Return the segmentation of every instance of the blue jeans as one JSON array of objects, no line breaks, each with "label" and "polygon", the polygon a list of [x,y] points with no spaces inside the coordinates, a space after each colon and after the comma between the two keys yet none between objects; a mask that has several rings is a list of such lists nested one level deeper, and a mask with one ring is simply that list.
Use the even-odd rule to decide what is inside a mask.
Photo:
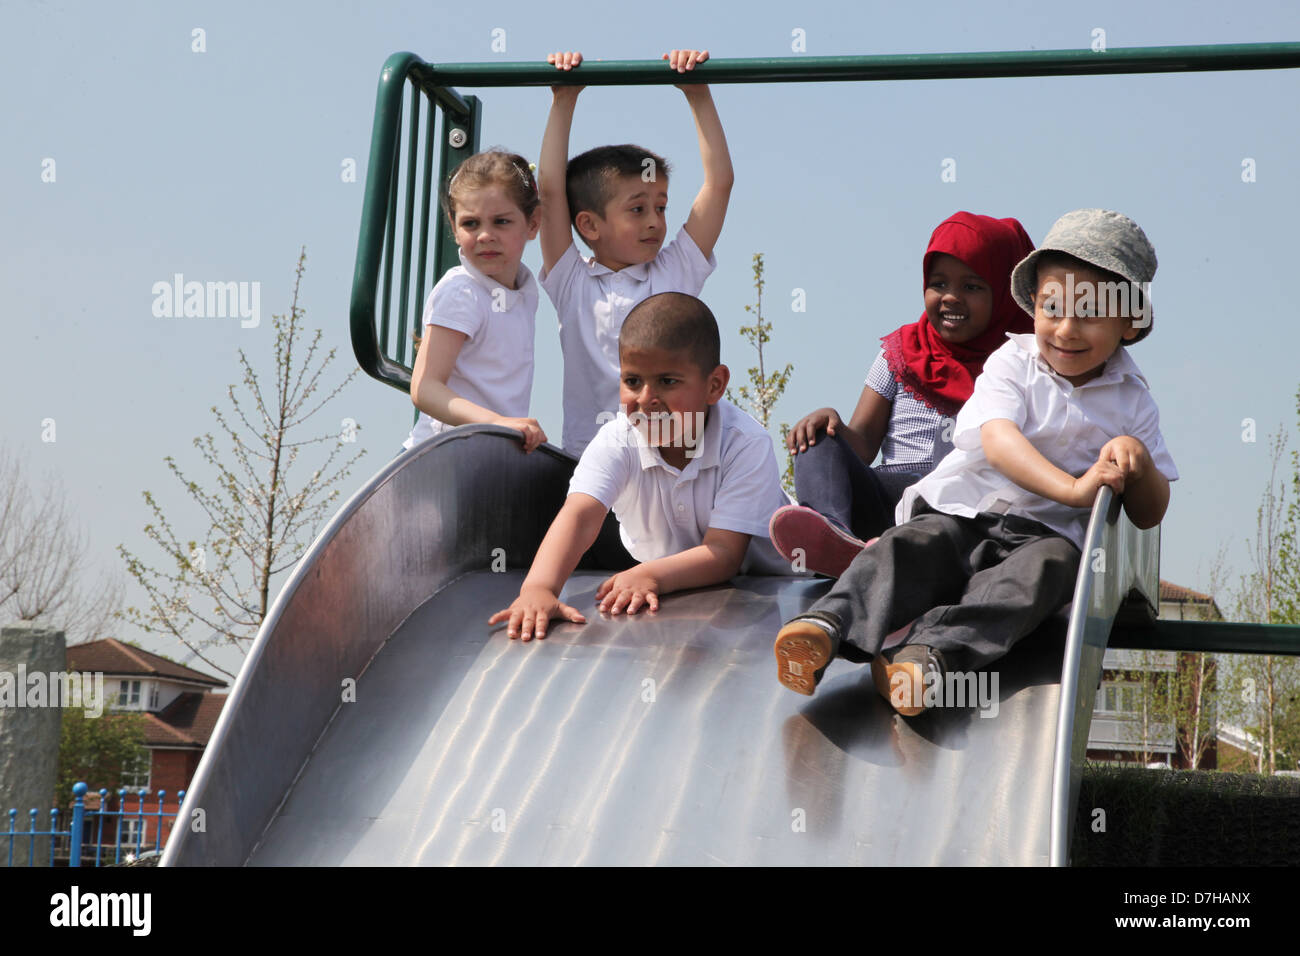
[{"label": "blue jeans", "polygon": [[904,490],[921,478],[921,474],[888,472],[866,465],[843,437],[819,432],[815,444],[795,456],[795,474],[796,496],[800,503],[817,511],[853,535],[864,540],[877,536],[895,524],[895,510]]}]

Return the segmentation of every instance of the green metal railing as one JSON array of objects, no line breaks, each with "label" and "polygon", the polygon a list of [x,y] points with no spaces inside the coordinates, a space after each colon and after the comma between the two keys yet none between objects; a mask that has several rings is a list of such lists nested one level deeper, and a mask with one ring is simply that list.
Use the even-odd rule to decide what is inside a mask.
[{"label": "green metal railing", "polygon": [[[1300,42],[1116,49],[869,56],[710,59],[685,75],[670,71],[662,60],[584,61],[578,71],[562,72],[541,62],[509,63],[430,64],[411,53],[396,53],[386,60],[379,79],[350,309],[351,338],[359,366],[368,374],[403,392],[409,392],[413,352],[411,334],[418,331],[425,295],[439,277],[459,259],[438,203],[439,192],[459,163],[480,148],[481,101],[458,93],[456,87],[546,87],[563,84],[595,86],[906,80],[1257,70],[1300,67]],[[1217,652],[1300,654],[1300,627],[1160,621],[1145,629],[1116,628],[1111,646]]]},{"label": "green metal railing", "polygon": [[943,54],[710,59],[685,75],[670,71],[662,60],[618,61],[585,60],[577,71],[563,73],[542,62],[441,64],[432,67],[433,75],[442,86],[491,87],[551,86],[561,82],[589,85],[670,85],[693,81],[715,84],[785,82],[814,82],[1023,77],[1270,69],[1300,67],[1300,43],[1273,43],[1129,48],[1094,52],[1089,49]]},{"label": "green metal railing", "polygon": [[[363,371],[404,392],[409,390],[414,349],[411,333],[418,333],[425,292],[457,261],[456,248],[439,207],[439,192],[459,163],[478,150],[482,103],[439,84],[431,66],[409,52],[391,55],[380,72],[350,310],[353,350]],[[403,93],[409,90],[404,150],[402,144]],[[437,180],[433,175],[435,153],[437,157]],[[393,302],[394,283],[397,287],[396,309]],[[443,118],[438,132],[437,113]]]},{"label": "green metal railing", "polygon": [[[458,258],[438,205],[439,191],[460,162],[478,150],[482,107],[477,97],[460,95],[456,88],[548,86],[560,84],[603,86],[988,78],[1300,68],[1300,42],[1116,49],[866,56],[712,59],[683,75],[669,70],[662,60],[622,61],[585,61],[577,71],[561,72],[541,62],[430,64],[411,53],[395,53],[384,63],[379,80],[350,310],[352,343],[362,370],[405,393],[409,388],[413,352],[410,334],[418,331],[425,293]],[[402,117],[407,113],[404,149]],[[437,131],[437,113],[442,112],[441,130]],[[432,174],[437,153],[437,178]]]},{"label": "green metal railing", "polygon": [[1211,621],[1157,620],[1146,628],[1117,628],[1112,634],[1108,646],[1123,649],[1180,651],[1258,655],[1300,656],[1300,626]]}]

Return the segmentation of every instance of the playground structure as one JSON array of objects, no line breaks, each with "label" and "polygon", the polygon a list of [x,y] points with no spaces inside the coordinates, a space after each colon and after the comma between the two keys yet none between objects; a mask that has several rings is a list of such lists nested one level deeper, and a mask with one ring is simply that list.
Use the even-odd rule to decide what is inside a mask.
[{"label": "playground structure", "polygon": [[[1138,532],[1107,489],[1097,496],[1070,613],[1051,619],[997,664],[996,716],[973,704],[903,720],[876,695],[866,669],[834,664],[810,701],[781,689],[772,675],[771,642],[779,626],[825,591],[826,583],[804,578],[740,578],[732,585],[671,596],[656,616],[602,618],[590,608],[602,572],[585,563],[561,596],[588,614],[587,626],[556,626],[546,640],[526,646],[486,627],[488,613],[509,603],[567,489],[573,461],[548,445],[526,457],[506,429],[473,425],[422,444],[387,464],[329,521],[280,593],[238,677],[185,804],[203,810],[204,828],[176,827],[162,865],[317,864],[929,864],[1066,864],[1092,707],[1106,646],[1235,653],[1300,653],[1300,628],[1157,621],[1159,529]],[[479,145],[482,104],[455,87],[836,81],[1292,68],[1300,65],[1300,43],[1127,50],[708,61],[688,75],[669,73],[660,62],[584,62],[580,77],[535,64],[431,65],[408,53],[391,56],[381,72],[352,299],[351,338],[362,369],[404,393],[410,389],[409,340],[428,288],[456,258],[437,205],[437,188]]]}]

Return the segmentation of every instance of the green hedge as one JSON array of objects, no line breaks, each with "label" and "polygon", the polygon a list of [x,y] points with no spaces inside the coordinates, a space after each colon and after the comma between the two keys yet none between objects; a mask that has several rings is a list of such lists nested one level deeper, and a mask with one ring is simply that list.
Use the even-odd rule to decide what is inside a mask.
[{"label": "green hedge", "polygon": [[1300,779],[1207,771],[1176,771],[1089,765],[1082,779],[1071,858],[1074,866],[1183,866],[1300,865]]}]

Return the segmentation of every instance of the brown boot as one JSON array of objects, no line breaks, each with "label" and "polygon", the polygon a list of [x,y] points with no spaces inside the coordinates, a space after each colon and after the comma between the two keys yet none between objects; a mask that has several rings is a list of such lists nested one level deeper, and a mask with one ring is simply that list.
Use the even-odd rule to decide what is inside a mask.
[{"label": "brown boot", "polygon": [[938,686],[942,692],[945,670],[941,652],[922,644],[908,644],[890,653],[883,653],[874,657],[871,664],[873,681],[878,692],[903,716],[916,716],[926,710],[925,695],[927,674],[931,674],[929,682]]}]

